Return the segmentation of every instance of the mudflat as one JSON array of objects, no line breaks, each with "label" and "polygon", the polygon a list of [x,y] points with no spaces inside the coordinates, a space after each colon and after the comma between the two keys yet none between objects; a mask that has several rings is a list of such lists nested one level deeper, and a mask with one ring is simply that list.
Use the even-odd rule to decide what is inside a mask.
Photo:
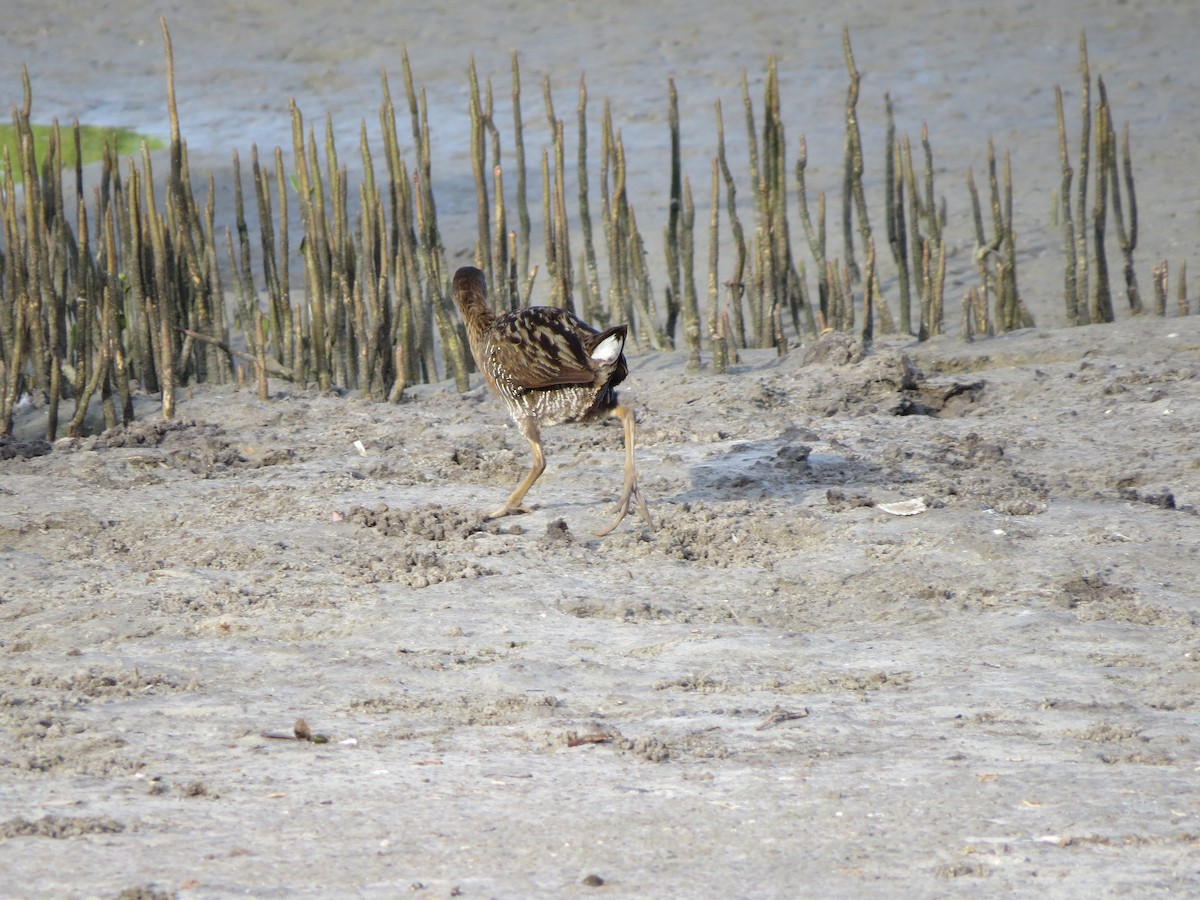
[{"label": "mudflat", "polygon": [[[230,384],[184,388],[172,422],[143,396],[133,426],[45,444],[43,409],[24,408],[0,469],[0,896],[932,896],[1184,894],[1200,890],[1197,697],[1200,693],[1200,316],[1121,316],[1116,324],[1063,328],[1061,238],[1049,215],[1058,173],[1052,86],[1076,92],[1079,29],[1121,115],[1131,120],[1144,225],[1138,271],[1147,295],[1151,261],[1196,258],[1193,156],[1178,135],[1195,133],[1191,67],[1179,65],[1200,27],[1188,3],[1064,4],[1036,13],[1011,3],[836,4],[809,14],[768,7],[699,15],[687,4],[520,4],[485,15],[364,3],[329,21],[315,4],[185,6],[171,14],[183,130],[194,165],[228,175],[229,152],[287,143],[286,97],[350,130],[377,114],[379,74],[404,43],[445,124],[435,177],[451,253],[467,258],[475,208],[464,141],[467,56],[501,84],[517,48],[535,87],[546,72],[570,99],[581,70],[621,117],[647,222],[666,205],[665,78],[676,77],[695,136],[692,179],[706,178],[714,96],[737,111],[742,68],[759,78],[767,52],[778,53],[784,95],[831,192],[840,184],[841,25],[850,23],[864,82],[864,142],[881,141],[881,90],[891,92],[901,128],[929,119],[951,222],[970,221],[960,180],[992,136],[1014,152],[1021,294],[1039,326],[988,340],[803,337],[786,356],[747,350],[726,375],[688,370],[686,353],[631,349],[623,396],[638,410],[638,469],[656,529],[632,517],[600,539],[621,489],[622,433],[617,423],[546,429],[547,470],[528,497],[529,515],[484,521],[526,471],[529,447],[479,381],[464,395],[450,381],[410,387],[395,406],[272,380],[267,402]],[[163,118],[162,48],[156,15],[127,2],[97,9],[28,3],[0,39],[5,87],[19,103],[19,62],[29,65],[37,110],[114,117],[147,131]],[[958,232],[962,255],[947,303],[972,279],[970,226]]]}]

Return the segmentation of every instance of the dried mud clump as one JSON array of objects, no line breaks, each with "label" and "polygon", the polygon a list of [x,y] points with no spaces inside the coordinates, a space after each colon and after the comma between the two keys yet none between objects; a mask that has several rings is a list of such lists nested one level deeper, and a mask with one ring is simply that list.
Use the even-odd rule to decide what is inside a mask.
[{"label": "dried mud clump", "polygon": [[802,516],[768,508],[746,501],[740,500],[715,504],[692,502],[682,503],[669,520],[660,524],[654,544],[666,557],[723,568],[738,564],[757,564],[769,569],[779,558],[803,549],[811,538],[812,524]]},{"label": "dried mud clump", "polygon": [[651,762],[665,762],[671,758],[671,749],[665,742],[653,737],[643,737],[635,739],[622,739],[616,742],[616,746],[623,751],[643,758]]},{"label": "dried mud clump", "polygon": [[835,377],[821,392],[818,402],[824,415],[885,413],[900,416],[916,415],[946,418],[968,415],[980,402],[986,383],[980,379],[969,381],[929,381],[904,351],[891,347],[871,348],[854,336],[833,332],[822,336],[805,354],[802,365],[838,371]]},{"label": "dried mud clump", "polygon": [[149,420],[137,421],[110,429],[82,442],[81,449],[94,450],[140,448],[161,446],[169,436],[183,432],[187,432],[199,427],[199,423],[192,419],[177,419],[175,420]]},{"label": "dried mud clump", "polygon": [[848,492],[840,488],[829,488],[826,492],[826,500],[832,512],[843,512],[851,509],[875,507],[876,501],[867,494],[852,491]]},{"label": "dried mud clump", "polygon": [[173,891],[159,889],[151,885],[141,885],[124,889],[116,895],[116,900],[176,900],[178,893]]},{"label": "dried mud clump", "polygon": [[1059,604],[1067,608],[1075,608],[1083,604],[1106,603],[1125,603],[1135,599],[1137,594],[1131,589],[1124,586],[1110,584],[1100,573],[1069,578],[1060,585]]},{"label": "dried mud clump", "polygon": [[1163,509],[1177,509],[1173,492],[1166,488],[1158,492],[1147,493],[1139,492],[1135,487],[1121,486],[1118,491],[1121,499],[1130,502],[1139,502]]},{"label": "dried mud clump", "polygon": [[495,574],[493,570],[473,561],[459,562],[444,559],[434,554],[408,554],[403,561],[401,571],[395,572],[390,580],[406,584],[412,588],[423,588],[435,584],[458,580],[470,580]]},{"label": "dried mud clump", "polygon": [[1051,492],[1043,476],[1018,469],[1007,442],[1003,439],[985,438],[973,431],[963,435],[950,435],[937,437],[930,448],[891,451],[888,458],[889,464],[925,462],[932,466],[934,471],[945,476],[936,487],[931,486],[926,489],[929,493],[955,497],[958,502],[974,502],[1005,516],[1030,516],[1043,514],[1050,504]]},{"label": "dried mud clump", "polygon": [[156,450],[161,453],[161,462],[172,468],[182,469],[207,477],[227,468],[252,466],[234,445],[226,439],[226,432],[218,426],[190,419],[138,421],[114,428],[80,442],[77,449],[96,451],[122,449],[135,449]]},{"label": "dried mud clump", "polygon": [[547,524],[545,534],[539,543],[546,548],[552,548],[565,543],[571,543],[574,539],[565,520],[560,517]]},{"label": "dried mud clump", "polygon": [[55,706],[80,706],[88,702],[86,698],[75,697],[65,700],[55,697],[45,699],[29,696],[0,695],[0,730],[8,737],[0,750],[0,769],[26,773],[46,773],[60,770],[98,777],[107,777],[136,770],[142,762],[129,755],[126,740],[118,735],[101,733],[89,728],[87,718],[70,716],[48,711]]},{"label": "dried mud clump", "polygon": [[699,732],[662,738],[651,736],[644,736],[636,738],[626,738],[613,728],[613,746],[620,752],[642,758],[650,762],[661,763],[685,758],[700,759],[727,759],[733,754],[714,734]]},{"label": "dried mud clump", "polygon": [[109,671],[89,669],[65,676],[44,675],[35,673],[29,675],[26,680],[28,686],[73,693],[83,698],[123,698],[166,690],[170,692],[195,689],[195,685],[183,685],[167,676],[143,674],[135,670],[127,671]]},{"label": "dried mud clump", "polygon": [[1137,740],[1143,742],[1148,742],[1149,738],[1141,734],[1140,728],[1126,724],[1115,724],[1110,722],[1102,721],[1087,728],[1070,732],[1071,736],[1084,740],[1096,743],[1118,743]]},{"label": "dried mud clump", "polygon": [[427,726],[430,720],[453,723],[458,726],[504,726],[518,724],[530,718],[542,719],[552,716],[560,701],[552,695],[492,695],[460,694],[452,696],[434,698],[406,695],[359,698],[351,700],[348,708],[354,712],[368,714],[378,719],[393,716],[403,717],[409,722],[423,720]]},{"label": "dried mud clump", "polygon": [[862,339],[846,332],[828,331],[821,335],[804,353],[802,362],[805,366],[818,364],[842,366],[860,363],[865,355],[866,349]]},{"label": "dried mud clump", "polygon": [[337,571],[362,583],[383,583],[402,584],[412,588],[423,588],[436,584],[459,580],[470,580],[495,574],[492,570],[465,555],[453,555],[401,546],[393,551],[378,553],[339,554],[334,564]]},{"label": "dried mud clump", "polygon": [[17,837],[34,836],[62,839],[75,837],[88,834],[119,833],[125,831],[125,825],[109,817],[61,817],[53,815],[46,815],[39,819],[32,821],[19,817],[14,817],[0,824],[0,838],[8,839]]},{"label": "dried mud clump", "polygon": [[953,418],[965,415],[978,404],[987,383],[980,379],[968,382],[932,383],[923,381],[905,392],[891,411],[899,416],[922,415],[943,418]]},{"label": "dried mud clump", "polygon": [[186,799],[219,799],[219,795],[203,781],[199,780],[177,784],[174,787],[176,796]]},{"label": "dried mud clump", "polygon": [[935,871],[936,878],[951,879],[968,877],[979,878],[989,877],[992,873],[988,866],[979,863],[957,863],[940,866]]},{"label": "dried mud clump", "polygon": [[469,513],[435,504],[429,504],[412,509],[392,508],[381,502],[370,507],[353,506],[343,515],[346,521],[365,527],[376,529],[380,534],[390,537],[411,536],[438,542],[464,539],[474,533],[493,530],[478,513]]},{"label": "dried mud clump", "polygon": [[525,460],[511,449],[504,447],[493,449],[485,449],[477,447],[455,448],[449,458],[450,468],[443,471],[447,474],[455,470],[469,471],[479,474],[486,483],[507,484],[518,477],[522,473]]},{"label": "dried mud clump", "polygon": [[412,509],[392,508],[381,502],[370,507],[352,506],[343,516],[344,521],[368,529],[388,538],[409,539],[393,552],[354,557],[343,567],[364,580],[402,583],[417,589],[454,580],[469,580],[494,574],[493,570],[482,565],[471,556],[447,554],[441,547],[435,551],[411,547],[411,539],[439,544],[464,540],[473,534],[485,531],[496,534],[496,526],[484,521],[482,516],[432,504]]},{"label": "dried mud clump", "polygon": [[[373,545],[355,549],[337,551],[331,554],[329,562],[335,572],[360,584],[401,584],[415,589],[452,581],[471,580],[495,574],[493,570],[482,564],[470,553],[452,554],[430,549],[428,544],[409,545],[405,543],[398,546]],[[312,605],[325,605],[330,608],[336,607],[336,601],[331,598],[325,601],[315,601]]]},{"label": "dried mud clump", "polygon": [[1102,621],[1120,622],[1134,625],[1158,627],[1189,627],[1193,617],[1181,614],[1161,605],[1144,601],[1135,589],[1124,585],[1111,584],[1100,574],[1072,577],[1057,586],[1056,604],[1073,611],[1078,620],[1083,622]]},{"label": "dried mud clump", "polygon": [[832,349],[827,357],[815,352],[823,346],[819,342],[813,353],[806,357],[805,363],[816,363],[818,367],[835,368],[837,373],[829,372],[821,379],[823,388],[815,401],[822,415],[829,417],[844,414],[859,415],[885,411],[897,414],[906,401],[906,394],[917,391],[923,380],[923,375],[906,354],[898,350],[887,348],[865,354],[854,351],[852,346],[844,351]]}]

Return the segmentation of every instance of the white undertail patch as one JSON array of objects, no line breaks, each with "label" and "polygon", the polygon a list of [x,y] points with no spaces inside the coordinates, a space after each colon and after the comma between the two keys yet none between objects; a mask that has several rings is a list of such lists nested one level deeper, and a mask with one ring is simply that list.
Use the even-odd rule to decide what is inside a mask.
[{"label": "white undertail patch", "polygon": [[608,363],[614,361],[621,353],[623,349],[623,338],[618,334],[613,334],[606,338],[600,343],[595,348],[591,355],[592,359],[602,363]]}]

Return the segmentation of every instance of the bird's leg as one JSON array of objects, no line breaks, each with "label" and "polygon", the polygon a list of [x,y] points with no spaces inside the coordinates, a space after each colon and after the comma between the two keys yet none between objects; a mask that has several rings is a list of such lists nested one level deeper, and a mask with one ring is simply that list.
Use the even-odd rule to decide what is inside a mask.
[{"label": "bird's leg", "polygon": [[624,429],[625,449],[624,488],[618,504],[616,517],[609,526],[597,532],[597,536],[605,536],[615,529],[629,512],[630,498],[636,499],[641,514],[650,529],[654,527],[644,498],[638,486],[634,458],[635,434],[635,418],[633,410],[628,407],[617,405],[611,413],[621,419]]},{"label": "bird's leg", "polygon": [[495,519],[515,514],[528,513],[527,509],[521,505],[522,498],[545,470],[545,459],[540,436],[540,431],[537,421],[530,417],[517,421],[518,428],[527,439],[532,449],[533,459],[530,471],[513,492],[503,506],[487,514],[486,519]]}]

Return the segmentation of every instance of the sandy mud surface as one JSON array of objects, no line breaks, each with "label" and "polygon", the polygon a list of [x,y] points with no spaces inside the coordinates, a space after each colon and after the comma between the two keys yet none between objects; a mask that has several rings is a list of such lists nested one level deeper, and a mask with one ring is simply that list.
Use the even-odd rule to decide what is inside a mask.
[{"label": "sandy mud surface", "polygon": [[[461,396],[449,382],[411,388],[395,407],[272,381],[269,401],[227,385],[187,389],[172,423],[144,396],[133,426],[51,444],[39,440],[43,411],[26,408],[0,460],[0,892],[15,897],[1041,896],[1182,895],[1200,892],[1200,316],[1151,318],[1062,330],[1059,234],[1047,222],[1056,171],[1052,84],[1077,85],[1075,40],[1086,24],[1094,58],[1112,69],[1117,107],[1142,127],[1146,290],[1150,260],[1196,256],[1193,135],[1195,15],[1189,3],[1055,4],[1053,14],[1002,2],[974,10],[950,3],[856,4],[780,22],[781,10],[700,18],[670,4],[610,8],[514,4],[491,17],[413,9],[386,24],[379,4],[349,4],[362,20],[341,30],[308,5],[197,5],[170,11],[181,80],[206,98],[181,97],[184,132],[199,153],[274,141],[291,90],[319,117],[327,101],[352,132],[377,109],[377,72],[407,40],[420,76],[461,115],[469,51],[502,81],[511,46],[565,87],[587,68],[597,96],[619,97],[648,173],[666,173],[662,81],[670,73],[701,95],[696,130],[711,135],[709,94],[737,109],[740,71],[787,50],[785,96],[826,125],[824,166],[837,173],[843,21],[854,24],[859,64],[878,83],[922,106],[948,151],[983,152],[988,130],[1030,160],[1034,141],[1049,145],[1016,197],[1026,239],[1020,286],[1041,327],[986,341],[808,339],[785,357],[748,351],[728,375],[686,371],[684,354],[633,352],[625,395],[640,410],[638,465],[657,528],[632,520],[597,540],[621,487],[622,440],[616,423],[548,430],[548,470],[530,494],[531,515],[483,522],[526,470],[528,447],[481,385]],[[3,36],[5,74],[22,57],[54,113],[70,106],[65,85],[91,74],[79,102],[119,118],[162,107],[157,16],[135,3],[100,4],[128,28],[34,3]],[[459,171],[463,235],[474,215],[468,169],[450,146],[438,190],[449,223]],[[949,193],[969,159],[943,177]]]},{"label": "sandy mud surface", "polygon": [[[1148,320],[1064,332],[1028,332],[974,345],[863,348],[837,336],[782,359],[750,353],[732,375],[685,375],[682,355],[636,359],[629,385],[642,411],[640,469],[658,526],[650,533],[634,518],[608,539],[593,539],[620,487],[620,428],[570,425],[549,432],[550,469],[533,491],[531,515],[486,524],[481,518],[522,474],[528,449],[481,387],[462,397],[445,384],[415,390],[399,408],[280,387],[266,404],[246,392],[197,389],[180,417],[49,446],[30,439],[5,445],[0,542],[3,552],[0,849],[9,883],[43,895],[111,895],[128,888],[281,896],[337,893],[517,896],[585,893],[594,874],[616,895],[747,896],[806,890],[820,895],[1044,892],[1067,897],[1197,887],[1197,693],[1200,683],[1198,463],[1200,320]],[[329,743],[287,740],[298,717]],[[925,511],[895,516],[885,505],[919,498]]]}]

